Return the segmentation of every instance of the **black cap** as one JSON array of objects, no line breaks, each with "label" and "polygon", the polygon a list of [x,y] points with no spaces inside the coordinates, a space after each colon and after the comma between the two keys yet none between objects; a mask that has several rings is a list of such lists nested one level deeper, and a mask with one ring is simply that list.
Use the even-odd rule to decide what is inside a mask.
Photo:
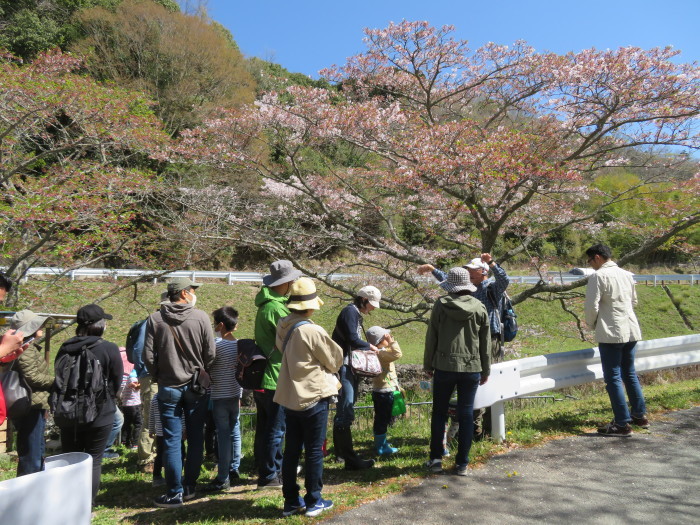
[{"label": "black cap", "polygon": [[78,324],[83,325],[89,325],[95,323],[101,319],[112,320],[113,316],[104,312],[104,310],[98,305],[94,304],[90,304],[80,308],[76,315]]}]

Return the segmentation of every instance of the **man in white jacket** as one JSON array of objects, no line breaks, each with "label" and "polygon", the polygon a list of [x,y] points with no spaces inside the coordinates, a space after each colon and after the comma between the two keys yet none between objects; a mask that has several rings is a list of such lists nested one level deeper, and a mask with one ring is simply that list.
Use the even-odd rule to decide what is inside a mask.
[{"label": "man in white jacket", "polygon": [[[632,433],[630,423],[643,428],[649,428],[644,398],[634,365],[636,342],[642,338],[640,328],[633,308],[637,303],[637,299],[633,274],[620,268],[611,258],[611,249],[603,244],[595,244],[586,251],[589,265],[596,271],[589,278],[586,292],[585,311],[586,322],[590,328],[595,330],[595,335],[598,345],[606,388],[611,402],[614,417],[613,421],[599,428],[598,433],[605,435],[627,437]],[[627,405],[625,389],[631,406],[631,412]]]}]

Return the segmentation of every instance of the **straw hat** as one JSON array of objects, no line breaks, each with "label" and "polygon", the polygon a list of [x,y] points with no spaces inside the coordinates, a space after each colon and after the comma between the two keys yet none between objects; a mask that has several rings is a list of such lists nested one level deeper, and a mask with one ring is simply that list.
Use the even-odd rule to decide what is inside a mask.
[{"label": "straw hat", "polygon": [[301,277],[292,283],[290,287],[290,295],[287,307],[294,310],[318,310],[325,303],[317,296],[316,287],[312,279],[305,277]]}]

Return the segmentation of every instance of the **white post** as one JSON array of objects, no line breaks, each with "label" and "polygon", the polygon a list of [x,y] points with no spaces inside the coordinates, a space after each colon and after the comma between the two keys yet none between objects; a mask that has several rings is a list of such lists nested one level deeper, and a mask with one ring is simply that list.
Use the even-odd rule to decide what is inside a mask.
[{"label": "white post", "polygon": [[491,434],[493,440],[504,441],[506,436],[505,423],[504,401],[497,401],[491,407]]}]

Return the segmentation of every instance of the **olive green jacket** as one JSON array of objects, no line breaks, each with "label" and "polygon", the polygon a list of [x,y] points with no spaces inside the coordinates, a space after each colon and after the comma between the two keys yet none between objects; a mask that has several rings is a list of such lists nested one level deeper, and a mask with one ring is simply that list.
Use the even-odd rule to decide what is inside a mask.
[{"label": "olive green jacket", "polygon": [[32,409],[49,409],[49,392],[54,382],[54,376],[45,360],[41,347],[34,345],[30,345],[31,346],[19,356],[15,368],[24,378],[31,390]]}]

